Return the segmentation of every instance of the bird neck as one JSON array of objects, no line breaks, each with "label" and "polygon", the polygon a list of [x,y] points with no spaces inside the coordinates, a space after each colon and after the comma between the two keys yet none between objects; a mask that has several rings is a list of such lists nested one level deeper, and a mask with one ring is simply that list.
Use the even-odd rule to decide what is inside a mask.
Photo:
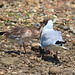
[{"label": "bird neck", "polygon": [[47,23],[47,25],[46,25],[48,29],[53,29],[53,23],[49,24],[51,23]]}]

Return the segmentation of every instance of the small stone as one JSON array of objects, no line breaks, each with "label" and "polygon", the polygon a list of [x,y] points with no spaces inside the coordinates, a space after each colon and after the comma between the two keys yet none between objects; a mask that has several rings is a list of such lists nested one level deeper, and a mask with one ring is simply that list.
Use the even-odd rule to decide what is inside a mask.
[{"label": "small stone", "polygon": [[[4,57],[2,58],[1,59],[1,63],[5,64],[6,65],[15,64],[13,63],[17,64],[19,62],[16,62],[20,59],[16,57]],[[10,60],[12,61],[9,61]]]},{"label": "small stone", "polygon": [[33,12],[36,12],[35,8],[34,10],[33,8]]},{"label": "small stone", "polygon": [[75,35],[75,30],[73,28],[73,32]]},{"label": "small stone", "polygon": [[28,67],[29,66],[25,64],[24,67]]},{"label": "small stone", "polygon": [[65,75],[72,75],[72,73],[68,71],[66,71],[61,74]]},{"label": "small stone", "polygon": [[69,38],[71,38],[72,35],[67,34],[65,35]]},{"label": "small stone", "polygon": [[32,19],[26,19],[28,20],[26,21],[31,23],[32,21]]},{"label": "small stone", "polygon": [[75,20],[75,17],[72,17],[72,20]]},{"label": "small stone", "polygon": [[36,58],[33,56],[31,56],[30,59],[33,60]]},{"label": "small stone", "polygon": [[32,39],[33,42],[34,40],[34,42],[39,40],[37,39]]},{"label": "small stone", "polygon": [[12,57],[16,57],[17,55],[18,54],[12,53],[11,52]]},{"label": "small stone", "polygon": [[13,9],[7,9],[4,11],[9,12],[13,11],[11,10]]},{"label": "small stone", "polygon": [[3,70],[1,70],[0,73],[0,75],[4,75],[5,71]]},{"label": "small stone", "polygon": [[36,65],[32,64],[29,64],[29,67],[34,67]]},{"label": "small stone", "polygon": [[0,56],[2,54],[0,51]]},{"label": "small stone", "polygon": [[24,62],[26,63],[24,64],[29,64],[30,62],[30,60],[26,58]]},{"label": "small stone", "polygon": [[63,71],[58,67],[51,67],[49,70],[50,73],[53,74],[59,74]]},{"label": "small stone", "polygon": [[67,40],[70,42],[73,40],[69,39]]},{"label": "small stone", "polygon": [[0,7],[1,9],[4,5],[1,1],[0,3]]},{"label": "small stone", "polygon": [[28,73],[29,73],[29,70],[26,70],[23,72]]},{"label": "small stone", "polygon": [[9,67],[9,70],[13,68]]},{"label": "small stone", "polygon": [[61,21],[56,21],[57,24],[63,24],[63,22]]},{"label": "small stone", "polygon": [[34,51],[38,51],[40,45],[38,44],[40,43],[33,43],[32,46],[32,50]]},{"label": "small stone", "polygon": [[19,73],[22,73],[24,71],[20,70]]},{"label": "small stone", "polygon": [[75,40],[73,40],[73,45],[75,45]]},{"label": "small stone", "polygon": [[17,74],[17,72],[12,72],[13,75]]},{"label": "small stone", "polygon": [[5,55],[5,52],[2,52],[2,55]]},{"label": "small stone", "polygon": [[68,26],[64,26],[64,30],[69,30],[69,27]]},{"label": "small stone", "polygon": [[20,61],[24,64],[26,62],[22,61]]},{"label": "small stone", "polygon": [[41,61],[41,58],[37,58],[36,56],[35,60],[39,62]]}]

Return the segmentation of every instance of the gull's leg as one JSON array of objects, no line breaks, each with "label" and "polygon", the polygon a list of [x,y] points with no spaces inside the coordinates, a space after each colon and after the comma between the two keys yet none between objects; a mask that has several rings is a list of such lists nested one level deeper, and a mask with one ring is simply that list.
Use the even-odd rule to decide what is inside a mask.
[{"label": "gull's leg", "polygon": [[56,61],[59,60],[58,57],[58,51],[56,51],[56,58],[55,59]]},{"label": "gull's leg", "polygon": [[56,51],[56,55],[58,58],[58,51]]},{"label": "gull's leg", "polygon": [[23,41],[23,47],[26,54],[25,44]]},{"label": "gull's leg", "polygon": [[47,50],[48,54],[51,54],[52,56],[53,53],[51,48],[49,46]]},{"label": "gull's leg", "polygon": [[55,62],[56,61],[60,60],[58,58],[58,51],[55,52],[57,53],[53,55],[54,57]]},{"label": "gull's leg", "polygon": [[48,50],[48,54],[51,54],[52,56],[53,52],[49,49]]}]

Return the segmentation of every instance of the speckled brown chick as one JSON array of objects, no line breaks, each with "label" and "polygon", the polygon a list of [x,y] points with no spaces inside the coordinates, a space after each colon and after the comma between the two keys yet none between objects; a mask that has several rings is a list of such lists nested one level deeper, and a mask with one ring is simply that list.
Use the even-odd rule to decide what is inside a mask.
[{"label": "speckled brown chick", "polygon": [[[14,28],[10,31],[4,33],[5,38],[7,38],[8,40],[8,37],[11,41],[15,42],[19,42],[18,43],[20,46],[20,56],[22,52],[21,48],[23,43],[23,47],[26,54],[25,46],[25,42],[27,41],[28,42],[32,39],[30,38],[35,38],[39,36],[40,34],[40,30],[39,29],[41,28],[37,27],[33,26],[35,27],[30,26],[32,27],[20,26],[18,26]],[[38,23],[36,26],[39,25]]]}]

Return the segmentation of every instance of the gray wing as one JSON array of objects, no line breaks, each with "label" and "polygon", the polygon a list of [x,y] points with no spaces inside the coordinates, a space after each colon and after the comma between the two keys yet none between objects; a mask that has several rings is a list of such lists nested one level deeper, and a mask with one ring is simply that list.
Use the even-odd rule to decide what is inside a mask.
[{"label": "gray wing", "polygon": [[47,29],[44,31],[43,32],[41,36],[41,45],[45,47],[51,44],[54,45],[55,45],[56,41],[63,41],[61,34],[61,32],[60,31],[56,31],[48,29]]}]

